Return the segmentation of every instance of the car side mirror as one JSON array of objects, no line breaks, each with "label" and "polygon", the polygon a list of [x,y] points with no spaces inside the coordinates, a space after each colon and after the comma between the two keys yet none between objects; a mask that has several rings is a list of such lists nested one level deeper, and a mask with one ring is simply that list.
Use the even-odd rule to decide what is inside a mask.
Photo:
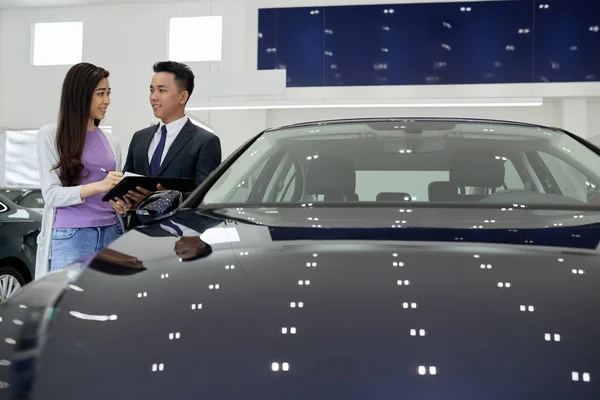
[{"label": "car side mirror", "polygon": [[172,212],[179,208],[183,200],[183,195],[181,192],[174,190],[166,190],[162,191],[157,191],[140,203],[136,210],[136,214],[140,216],[155,217],[163,216]]}]

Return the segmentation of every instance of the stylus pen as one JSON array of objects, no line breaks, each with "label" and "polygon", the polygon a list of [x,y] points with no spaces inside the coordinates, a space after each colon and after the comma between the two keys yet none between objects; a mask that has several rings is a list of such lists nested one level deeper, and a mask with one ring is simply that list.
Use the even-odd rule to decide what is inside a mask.
[{"label": "stylus pen", "polygon": [[101,171],[107,174],[109,173],[106,169],[102,168],[100,168]]}]

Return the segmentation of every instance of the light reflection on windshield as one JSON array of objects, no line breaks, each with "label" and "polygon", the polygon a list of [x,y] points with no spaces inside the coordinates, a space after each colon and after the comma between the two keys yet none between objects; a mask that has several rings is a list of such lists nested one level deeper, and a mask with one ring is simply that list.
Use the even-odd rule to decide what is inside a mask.
[{"label": "light reflection on windshield", "polygon": [[433,202],[442,204],[455,203],[478,205],[493,204],[550,205],[577,207],[599,204],[600,160],[595,152],[561,131],[528,125],[479,121],[420,120],[365,120],[318,125],[295,126],[266,132],[243,153],[204,196],[203,205],[218,204],[265,204],[348,203],[375,202],[384,204]]}]

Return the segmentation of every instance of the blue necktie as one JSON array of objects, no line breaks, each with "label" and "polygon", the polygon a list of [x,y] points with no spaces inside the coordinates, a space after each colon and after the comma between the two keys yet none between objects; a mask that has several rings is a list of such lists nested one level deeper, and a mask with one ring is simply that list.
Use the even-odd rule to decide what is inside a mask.
[{"label": "blue necktie", "polygon": [[161,137],[157,147],[152,157],[150,165],[151,176],[157,176],[160,168],[162,156],[164,149],[166,141],[167,129],[165,124],[161,128]]},{"label": "blue necktie", "polygon": [[169,227],[173,229],[179,237],[182,237],[183,235],[183,231],[175,224],[169,220],[164,220],[166,221],[162,221],[161,224]]}]

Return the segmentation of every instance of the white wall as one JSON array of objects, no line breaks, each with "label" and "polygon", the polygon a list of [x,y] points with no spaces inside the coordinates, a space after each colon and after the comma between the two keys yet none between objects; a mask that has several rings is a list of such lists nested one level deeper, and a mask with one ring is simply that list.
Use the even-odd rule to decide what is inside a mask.
[{"label": "white wall", "polygon": [[[57,119],[62,81],[69,66],[34,67],[31,63],[32,26],[36,22],[79,20],[84,21],[84,60],[105,67],[111,72],[112,102],[104,124],[113,126],[113,130],[126,148],[133,133],[155,121],[147,97],[153,63],[167,58],[168,17],[191,16],[224,15],[223,28],[223,56],[221,62],[189,63],[196,75],[196,88],[191,101],[206,102],[209,98],[203,89],[212,72],[234,73],[247,70],[246,56],[256,51],[256,42],[253,49],[246,49],[245,44],[247,15],[245,7],[239,7],[239,0],[206,1],[52,8],[3,10],[0,15],[0,115],[0,127],[34,128]],[[264,111],[237,111],[226,117],[221,113],[189,113],[194,117],[209,122],[221,137],[225,157],[250,135],[260,132],[265,126]]]},{"label": "white wall", "polygon": [[595,136],[600,135],[600,100],[596,100],[588,102],[588,130],[591,136]]},{"label": "white wall", "polygon": [[198,118],[206,122],[212,127],[214,127],[216,133],[220,136],[221,140],[223,159],[248,139],[259,133],[270,125],[267,120],[267,112],[259,110],[233,110],[231,111],[191,112],[188,114],[193,117],[198,116]]},{"label": "white wall", "polygon": [[588,128],[588,131],[590,135],[589,140],[597,146],[600,147],[600,100],[593,100],[588,102],[587,113],[588,111],[588,120],[587,124]]},{"label": "white wall", "polygon": [[[0,129],[0,166],[5,165],[5,136],[4,131]],[[4,11],[0,10],[0,60],[2,59],[2,46],[1,48],[2,38],[3,12]],[[3,186],[5,183],[5,171],[0,167],[0,186]],[[0,99],[3,93],[3,89],[1,79],[0,82]],[[3,126],[2,122],[1,107],[0,105],[0,127]],[[0,61],[0,76],[2,75],[2,66]]]},{"label": "white wall", "polygon": [[[197,75],[197,88],[190,101],[190,105],[229,101],[327,99],[387,99],[417,97],[444,97],[543,96],[546,104],[539,108],[502,108],[374,110],[307,110],[190,112],[191,116],[209,123],[222,138],[224,157],[248,138],[268,126],[303,120],[365,115],[444,115],[512,119],[562,126],[562,108],[557,104],[563,96],[600,96],[600,84],[473,85],[434,87],[315,88],[286,89],[275,82],[279,78],[273,73],[273,87],[259,96],[250,96],[226,97],[228,92],[238,92],[245,79],[229,80],[231,87],[224,87],[221,94],[210,92],[208,82],[224,74],[250,74],[256,70],[257,56],[258,7],[306,6],[306,0],[201,0],[191,1],[161,2],[52,8],[3,10],[0,14],[0,127],[34,128],[56,119],[62,81],[68,67],[33,67],[30,61],[33,22],[79,20],[84,21],[84,60],[103,66],[111,71],[112,103],[105,124],[111,126],[126,148],[133,133],[154,121],[147,97],[152,64],[167,57],[168,17],[189,16],[223,15],[223,56],[221,62],[203,63],[189,63]],[[399,3],[403,1],[361,0],[312,0],[311,5]],[[598,126],[597,106],[591,105],[588,112],[591,127]]]},{"label": "white wall", "polygon": [[[3,12],[0,21],[0,85],[3,89],[0,98],[0,120],[4,126],[37,126],[55,120],[57,115],[62,81],[68,68],[63,66],[35,67],[31,65],[31,41],[33,23],[43,21],[80,20],[84,21],[84,60],[103,66],[111,72],[111,85],[113,89],[112,103],[105,124],[113,125],[115,133],[127,144],[134,131],[146,126],[154,119],[147,99],[148,87],[152,74],[152,63],[166,58],[168,21],[168,16],[191,15],[210,15],[210,8],[207,2],[194,3],[121,5],[47,9],[9,10]],[[208,71],[211,65],[205,63],[192,65],[200,78]]]}]

